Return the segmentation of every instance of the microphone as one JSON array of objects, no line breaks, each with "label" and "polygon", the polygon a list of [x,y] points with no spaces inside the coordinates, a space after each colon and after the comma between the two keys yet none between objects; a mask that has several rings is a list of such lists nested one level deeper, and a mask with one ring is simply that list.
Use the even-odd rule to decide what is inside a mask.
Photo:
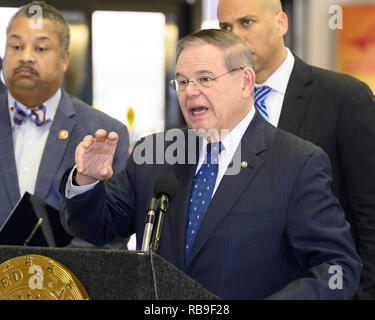
[{"label": "microphone", "polygon": [[158,201],[156,198],[152,197],[149,202],[148,205],[147,213],[146,217],[145,226],[141,250],[144,251],[148,251],[152,234],[153,228],[154,223],[158,205]]},{"label": "microphone", "polygon": [[154,252],[158,252],[161,233],[164,217],[164,215],[168,209],[169,203],[173,198],[178,188],[178,183],[176,178],[173,174],[169,173],[164,173],[157,178],[154,185],[154,196],[159,200],[157,212],[157,221],[156,228],[153,233],[150,248]]}]

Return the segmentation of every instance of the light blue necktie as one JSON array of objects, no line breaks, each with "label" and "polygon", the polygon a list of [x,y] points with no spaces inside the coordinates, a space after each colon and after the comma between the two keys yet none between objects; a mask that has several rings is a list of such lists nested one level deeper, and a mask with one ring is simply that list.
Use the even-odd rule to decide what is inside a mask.
[{"label": "light blue necktie", "polygon": [[185,246],[185,263],[189,255],[199,228],[212,197],[212,195],[215,185],[218,172],[218,157],[221,150],[221,142],[207,143],[207,151],[206,160],[202,165],[200,169],[194,178],[188,213],[188,219],[186,227]]},{"label": "light blue necktie", "polygon": [[263,117],[268,121],[269,119],[267,109],[265,103],[265,98],[266,100],[268,93],[273,89],[267,86],[260,86],[262,87],[255,88],[255,94],[254,101],[257,108]]}]

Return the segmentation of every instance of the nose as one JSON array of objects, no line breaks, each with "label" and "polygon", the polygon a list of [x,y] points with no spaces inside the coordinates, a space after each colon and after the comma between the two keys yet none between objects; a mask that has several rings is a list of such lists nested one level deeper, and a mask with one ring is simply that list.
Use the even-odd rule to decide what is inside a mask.
[{"label": "nose", "polygon": [[[184,91],[186,95],[191,96],[196,96],[200,94],[199,86],[198,83],[194,80],[189,80],[189,83],[188,81],[187,86]],[[190,84],[190,83],[192,83],[191,87]]]},{"label": "nose", "polygon": [[20,60],[25,63],[32,62],[36,61],[35,60],[35,58],[33,54],[32,48],[25,46],[22,50],[20,56]]},{"label": "nose", "polygon": [[197,84],[196,80],[189,80],[187,85],[187,89],[189,86],[191,82],[192,84],[193,87],[198,87],[198,82]]}]

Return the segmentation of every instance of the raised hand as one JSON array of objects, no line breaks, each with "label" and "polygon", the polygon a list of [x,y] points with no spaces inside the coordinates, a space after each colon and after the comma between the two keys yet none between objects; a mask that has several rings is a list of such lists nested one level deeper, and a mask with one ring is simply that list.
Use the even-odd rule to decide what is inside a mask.
[{"label": "raised hand", "polygon": [[100,129],[95,132],[95,139],[93,136],[89,135],[84,138],[76,148],[75,157],[77,172],[75,180],[80,185],[86,185],[99,180],[105,180],[111,178],[113,174],[112,163],[118,140],[118,135],[114,132],[110,132],[107,137],[107,131]]}]

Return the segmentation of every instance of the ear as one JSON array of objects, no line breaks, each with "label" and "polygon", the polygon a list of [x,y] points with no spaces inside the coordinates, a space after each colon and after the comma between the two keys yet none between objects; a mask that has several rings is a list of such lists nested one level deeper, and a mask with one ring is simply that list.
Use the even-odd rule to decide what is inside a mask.
[{"label": "ear", "polygon": [[288,29],[288,18],[286,14],[284,12],[280,11],[280,12],[276,14],[275,19],[276,25],[280,36],[284,36],[287,33]]},{"label": "ear", "polygon": [[64,66],[64,73],[67,69],[69,64],[70,58],[70,51],[66,50],[63,54]]},{"label": "ear", "polygon": [[243,98],[247,98],[251,96],[254,89],[255,81],[255,74],[254,70],[248,67],[245,67],[244,71],[243,69],[243,83],[242,94]]}]

